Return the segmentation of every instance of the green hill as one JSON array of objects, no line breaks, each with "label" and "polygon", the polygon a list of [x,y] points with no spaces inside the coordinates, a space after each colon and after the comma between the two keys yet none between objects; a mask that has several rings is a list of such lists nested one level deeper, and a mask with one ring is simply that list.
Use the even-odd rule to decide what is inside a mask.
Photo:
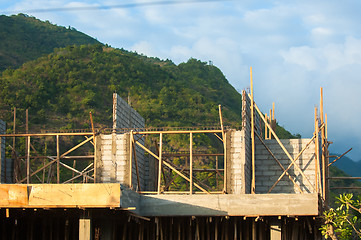
[{"label": "green hill", "polygon": [[[361,193],[361,189],[334,189],[334,187],[348,187],[361,188],[361,182],[357,180],[347,179],[338,179],[336,180],[330,180],[330,203],[331,207],[335,207],[336,205],[335,206],[336,197],[340,197],[340,194],[347,193],[352,193],[355,195],[360,195]],[[330,178],[331,177],[349,177],[351,176],[341,170],[336,166],[330,166],[329,171]]]},{"label": "green hill", "polygon": [[[7,70],[3,72],[0,81],[1,87],[0,92],[1,104],[0,109],[15,107],[22,109],[29,108],[32,123],[38,126],[45,125],[55,127],[78,128],[88,127],[89,111],[94,111],[96,123],[110,127],[111,121],[112,92],[116,92],[126,99],[129,95],[133,106],[146,120],[147,126],[166,126],[219,125],[217,104],[222,104],[224,108],[224,115],[227,124],[236,124],[240,122],[240,116],[241,100],[240,95],[228,82],[219,69],[197,60],[191,59],[186,63],[176,65],[169,61],[152,61],[148,59],[126,51],[104,47],[100,45],[84,45],[80,46],[70,46],[60,49],[49,55],[27,63],[17,70]],[[11,114],[3,112],[2,117],[7,121],[11,121]]]},{"label": "green hill", "polygon": [[[92,38],[73,29],[61,27],[21,14],[9,17],[0,15],[0,63],[1,69],[5,69],[0,76],[0,118],[8,122],[12,122],[12,108],[16,106],[19,110],[18,124],[20,132],[25,118],[20,116],[28,107],[30,115],[30,129],[36,131],[42,128],[52,129],[67,128],[89,128],[89,111],[93,112],[96,124],[100,127],[111,127],[111,119],[112,93],[116,92],[125,99],[130,99],[132,105],[146,120],[146,126],[196,126],[219,125],[218,104],[223,105],[223,114],[226,125],[240,125],[241,96],[228,82],[221,71],[217,68],[195,59],[191,59],[187,62],[176,65],[169,60],[163,61],[157,58],[151,58],[121,49],[114,49],[100,44]],[[277,130],[281,138],[288,138],[295,137],[283,128],[278,126]]]},{"label": "green hill", "polygon": [[32,17],[22,14],[10,16],[0,15],[0,72],[9,67],[13,68],[17,68],[27,61],[36,59],[41,56],[53,52],[54,48],[64,47],[69,45],[94,44],[99,43],[98,41],[70,27],[68,28],[56,26],[48,22],[44,22]]}]

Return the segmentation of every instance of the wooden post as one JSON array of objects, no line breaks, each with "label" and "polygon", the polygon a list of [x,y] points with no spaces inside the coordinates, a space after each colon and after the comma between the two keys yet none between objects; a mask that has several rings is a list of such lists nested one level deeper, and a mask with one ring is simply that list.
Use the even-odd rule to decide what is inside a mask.
[{"label": "wooden post", "polygon": [[161,188],[161,181],[162,165],[162,140],[163,134],[161,133],[160,132],[159,148],[159,157],[158,174],[158,186],[157,193],[160,194]]},{"label": "wooden post", "polygon": [[26,163],[27,169],[27,184],[31,183],[30,182],[30,136],[28,136],[27,139],[27,163],[26,161],[27,165]]},{"label": "wooden post", "polygon": [[190,179],[190,193],[192,196],[193,190],[193,134],[191,131],[190,136],[190,173],[189,171],[190,177],[189,177]]},{"label": "wooden post", "polygon": [[91,240],[91,230],[92,232],[91,223],[91,219],[89,218],[82,218],[80,219],[79,220],[79,240]]},{"label": "wooden post", "polygon": [[[321,152],[322,170],[322,176],[323,194],[324,200],[326,200],[326,170],[325,151],[325,128],[324,128],[322,129],[321,130]],[[320,114],[321,126],[324,122],[323,101],[323,89],[321,86],[320,91]]]},{"label": "wooden post", "polygon": [[218,156],[216,156],[216,173],[217,171],[216,178],[216,188],[218,191]]},{"label": "wooden post", "polygon": [[255,194],[255,151],[254,126],[254,103],[253,84],[253,80],[252,71],[252,67],[250,67],[250,74],[251,100],[251,133],[252,149],[251,147],[252,155],[252,176],[251,189],[251,193],[254,194]]},{"label": "wooden post", "polygon": [[60,181],[60,155],[59,140],[59,135],[56,135],[57,156],[57,182],[59,185]]},{"label": "wooden post", "polygon": [[222,133],[222,137],[224,152],[224,161],[223,159],[224,165],[224,181],[223,192],[226,192],[227,190],[227,180],[226,182],[227,176],[227,165],[226,158],[227,160],[226,149],[226,138],[224,130],[223,120],[221,108],[221,105],[219,105],[219,113],[221,128]]},{"label": "wooden post", "polygon": [[316,192],[319,193],[318,173],[319,165],[319,155],[318,144],[319,140],[318,133],[318,119],[317,112],[317,108],[316,106],[314,110],[315,120],[315,161],[315,186]]},{"label": "wooden post", "polygon": [[327,114],[325,114],[325,124],[324,128],[325,134],[325,159],[326,165],[325,163],[326,171],[326,204],[329,205],[329,159],[328,142],[327,124]]},{"label": "wooden post", "polygon": [[[17,181],[21,178],[20,173],[20,168],[17,157],[16,156],[15,146],[16,144],[16,139],[14,135],[13,140],[12,156],[14,160],[15,171],[14,178],[15,176],[15,181]],[[16,107],[14,107],[14,111],[13,128],[13,134],[16,134]],[[5,167],[4,165],[5,170],[4,172],[6,173],[6,161],[4,161],[5,163]],[[1,174],[1,168],[0,170],[0,176]],[[6,179],[6,175],[5,176],[5,181]]]},{"label": "wooden post", "polygon": [[[264,132],[265,140],[269,139],[268,138],[268,131],[266,130],[268,130],[266,126],[266,124],[264,128],[265,130],[265,134]],[[268,117],[266,112],[265,116],[265,120],[268,121]]]},{"label": "wooden post", "polygon": [[138,191],[141,191],[140,178],[139,170],[137,160],[136,151],[134,142],[134,138],[133,131],[131,131],[131,144],[133,148],[134,163],[135,163],[137,178],[137,185]]},{"label": "wooden post", "polygon": [[132,185],[132,168],[133,162],[132,164],[133,160],[132,162],[133,154],[133,149],[134,145],[133,147],[134,142],[132,141],[133,137],[133,130],[131,130],[130,135],[129,144],[130,142],[129,152],[130,156],[129,154],[129,188],[130,188],[134,187]]},{"label": "wooden post", "polygon": [[92,130],[93,134],[94,150],[94,158],[93,162],[94,170],[94,183],[98,182],[97,181],[97,155],[96,157],[97,153],[97,150],[95,132],[93,120],[91,111],[90,113],[89,111],[90,117]]},{"label": "wooden post", "polygon": [[[268,117],[269,122],[268,122],[271,127],[272,127],[272,109],[270,109],[269,114],[269,119]],[[272,139],[272,135],[270,130],[269,133],[268,139]]]},{"label": "wooden post", "polygon": [[[16,134],[16,107],[14,107],[14,116],[13,120],[14,118],[13,123],[13,134]],[[16,144],[15,135],[13,138],[13,146],[12,150],[14,154],[15,152],[15,142]]]}]

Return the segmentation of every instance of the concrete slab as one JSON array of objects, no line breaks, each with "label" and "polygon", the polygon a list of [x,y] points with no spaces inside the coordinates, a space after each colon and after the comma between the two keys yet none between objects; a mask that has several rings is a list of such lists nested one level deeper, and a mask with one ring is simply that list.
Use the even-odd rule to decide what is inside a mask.
[{"label": "concrete slab", "polygon": [[214,194],[210,195],[142,195],[140,201],[141,215],[146,216],[231,216],[316,216],[319,214],[318,209],[318,194],[312,194],[245,194],[241,195],[229,194]]}]

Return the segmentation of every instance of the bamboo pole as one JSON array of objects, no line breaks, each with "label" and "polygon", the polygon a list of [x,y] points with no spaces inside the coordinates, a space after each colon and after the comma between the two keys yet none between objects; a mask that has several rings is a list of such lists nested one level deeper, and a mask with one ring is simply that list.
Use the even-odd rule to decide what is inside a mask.
[{"label": "bamboo pole", "polygon": [[161,191],[161,182],[162,160],[162,143],[163,133],[160,133],[159,144],[159,156],[158,173],[158,184],[157,191],[159,195]]},{"label": "bamboo pole", "polygon": [[[16,155],[15,153],[16,141],[15,137],[13,137],[13,141],[12,156],[14,160],[14,165],[18,167],[15,167],[16,171],[15,176],[17,182],[20,176],[21,177],[20,171],[20,167],[18,161],[19,160],[15,157]],[[13,130],[13,134],[16,134],[16,107],[14,107]],[[0,176],[1,174],[1,168],[0,169]],[[6,165],[5,165],[5,169],[6,169]],[[5,163],[6,164],[6,160]],[[1,162],[0,165],[1,166]],[[6,170],[5,171],[6,174]]]},{"label": "bamboo pole", "polygon": [[259,109],[257,105],[254,102],[254,107],[258,113],[259,115],[265,123],[271,132],[273,136],[276,140],[284,152],[291,161],[295,166],[297,170],[306,180],[309,184],[313,187],[313,186],[309,180],[305,175],[300,167],[296,164],[294,159],[291,156],[276,134],[269,124],[266,122],[264,117],[262,113]]},{"label": "bamboo pole", "polygon": [[138,191],[141,191],[140,178],[139,174],[139,170],[137,160],[136,151],[134,142],[135,140],[134,141],[134,136],[135,135],[131,134],[131,139],[133,151],[134,160],[136,168],[137,180],[138,187]]},{"label": "bamboo pole", "polygon": [[129,181],[128,179],[129,183],[128,182],[129,188],[133,189],[131,188],[133,187],[132,185],[132,168],[133,162],[132,164],[133,153],[133,149],[134,141],[132,140],[133,138],[133,131],[132,129],[130,133],[130,137],[129,144],[130,144],[129,151]]},{"label": "bamboo pole", "polygon": [[216,188],[218,191],[218,177],[219,172],[218,171],[218,156],[216,156],[216,172],[218,173],[217,175],[216,173]]},{"label": "bamboo pole", "polygon": [[253,86],[253,82],[252,67],[250,67],[250,79],[251,97],[251,138],[252,164],[252,172],[251,189],[251,193],[254,194],[255,194],[255,148],[254,129],[254,99]]},{"label": "bamboo pole", "polygon": [[[60,159],[67,155],[81,146],[90,141],[94,138],[92,137],[91,137],[87,139],[77,145],[66,152],[64,153],[59,157]],[[49,166],[57,161],[57,159],[55,159],[53,160],[42,167],[33,172],[30,177],[34,175],[40,171],[41,171],[45,168]],[[25,178],[21,180],[20,183],[25,181],[27,179]]]},{"label": "bamboo pole", "polygon": [[[326,193],[327,189],[326,176],[326,167],[325,150],[326,152],[325,145],[325,134],[324,127],[321,131],[321,143],[322,151],[321,155],[322,165],[322,177],[323,193],[324,199],[326,202],[327,198]],[[321,124],[325,123],[324,122],[323,100],[323,89],[321,86],[320,91],[320,116]]]},{"label": "bamboo pole", "polygon": [[318,118],[317,113],[318,111],[316,106],[314,110],[315,124],[315,132],[316,136],[315,137],[315,170],[315,178],[316,192],[319,193],[319,174],[318,176],[319,168],[319,149],[318,151],[319,143],[319,135],[318,122]]},{"label": "bamboo pole", "polygon": [[57,153],[57,157],[56,162],[57,160],[57,182],[59,185],[60,181],[60,156],[59,141],[59,135],[57,135],[56,138],[56,143]]},{"label": "bamboo pole", "polygon": [[[270,192],[282,178],[295,163],[296,162],[290,162],[292,163],[288,166],[275,183],[271,188],[269,191]],[[294,160],[294,161],[298,160],[298,159],[307,148],[312,142],[314,139],[314,135],[313,137],[306,145],[297,155]],[[309,181],[310,186],[312,186],[313,188],[313,186]]]},{"label": "bamboo pole", "polygon": [[[266,125],[265,125],[264,129],[265,131],[265,135],[264,133],[265,139],[266,141],[268,138],[268,133]],[[268,121],[268,117],[266,112],[265,117],[266,121]]]},{"label": "bamboo pole", "polygon": [[98,182],[97,181],[97,144],[95,135],[94,122],[93,124],[92,112],[89,112],[90,116],[91,125],[93,134],[93,139],[94,145],[93,143],[94,149],[94,158],[93,162],[94,166],[94,183]]},{"label": "bamboo pole", "polygon": [[189,174],[190,182],[190,193],[192,196],[193,190],[193,135],[194,134],[190,133],[190,156],[189,154],[190,160],[190,170]]},{"label": "bamboo pole", "polygon": [[334,160],[332,161],[334,162],[329,163],[328,166],[330,166],[345,155],[353,149],[351,148],[344,153],[338,157]]},{"label": "bamboo pole", "polygon": [[[294,180],[291,176],[287,171],[276,157],[264,142],[262,139],[262,137],[256,132],[255,131],[256,135],[261,142],[264,146],[266,149],[278,164],[284,172],[289,178],[293,183],[299,190],[302,194],[303,193],[302,189],[299,186]],[[270,193],[272,191],[273,187],[267,192]],[[274,183],[277,184],[277,183],[278,182]]]},{"label": "bamboo pole", "polygon": [[[165,161],[163,161],[163,164],[167,166],[167,167],[171,169],[179,175],[189,182],[190,180],[190,179],[179,171],[174,167],[167,162]],[[147,148],[138,142],[135,143],[151,155],[156,159],[159,161],[160,161],[160,158]],[[202,191],[208,194],[210,193],[196,183],[194,183],[194,187],[195,186]]]},{"label": "bamboo pole", "polygon": [[27,160],[26,164],[27,168],[27,184],[30,184],[30,137],[27,137]]},{"label": "bamboo pole", "polygon": [[224,182],[223,191],[226,192],[227,190],[227,158],[226,151],[227,153],[226,144],[226,138],[224,130],[223,120],[221,108],[221,105],[219,105],[219,114],[221,127],[222,133],[223,148],[224,154],[224,158],[223,163],[224,161]]},{"label": "bamboo pole", "polygon": [[[272,109],[270,109],[269,114],[268,122],[272,127]],[[272,137],[272,135],[270,131],[268,131],[269,136],[268,134],[268,139],[271,139]]]}]

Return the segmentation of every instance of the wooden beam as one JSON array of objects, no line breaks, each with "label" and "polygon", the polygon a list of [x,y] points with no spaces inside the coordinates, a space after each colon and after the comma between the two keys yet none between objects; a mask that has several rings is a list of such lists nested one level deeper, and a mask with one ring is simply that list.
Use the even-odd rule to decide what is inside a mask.
[{"label": "wooden beam", "polygon": [[276,134],[269,124],[265,121],[265,119],[263,115],[255,103],[254,102],[254,107],[257,111],[259,114],[259,115],[265,123],[280,146],[287,156],[291,161],[294,165],[297,170],[304,178],[312,187],[313,188],[314,188],[310,181],[303,172],[297,164],[295,164],[295,161],[291,156]]},{"label": "wooden beam", "polygon": [[136,170],[137,177],[138,191],[141,191],[140,179],[138,165],[137,159],[135,146],[134,143],[134,136],[131,131],[131,139],[132,145],[131,143],[133,150],[132,148],[134,159]]},{"label": "wooden beam", "polygon": [[190,194],[193,194],[193,135],[194,134],[190,133],[190,147],[189,145],[190,151],[189,149],[190,153],[189,157],[190,165],[189,177],[190,179]]},{"label": "wooden beam", "polygon": [[250,67],[250,84],[251,92],[250,96],[251,102],[251,160],[252,169],[251,186],[251,193],[254,194],[255,194],[255,144],[254,125],[254,99],[253,88],[253,84],[252,67]]},{"label": "wooden beam", "polygon": [[[80,143],[71,149],[61,155],[59,158],[61,158],[65,156],[81,146],[90,141],[93,139],[93,136],[89,138]],[[45,168],[49,166],[57,161],[57,159],[55,159],[53,160],[37,170],[32,173],[30,177],[34,175],[40,171],[41,171]],[[27,179],[25,178],[20,181],[21,182],[23,182]]]},{"label": "wooden beam", "polygon": [[328,166],[332,165],[334,163],[344,156],[345,155],[353,149],[351,148],[344,153],[338,157],[334,160],[332,161],[334,162],[329,163]]},{"label": "wooden beam", "polygon": [[158,184],[157,191],[159,195],[161,191],[161,182],[162,166],[162,145],[163,139],[162,141],[163,133],[160,133],[159,142],[159,153],[158,164],[159,162],[158,167]]},{"label": "wooden beam", "polygon": [[59,135],[56,135],[56,142],[57,156],[56,160],[57,164],[57,183],[60,183],[60,152],[59,139]]},{"label": "wooden beam", "polygon": [[315,134],[315,188],[317,193],[319,193],[319,173],[318,175],[319,169],[319,149],[318,151],[319,143],[319,128],[318,130],[319,125],[318,124],[317,107],[315,107],[314,110],[314,116]]},{"label": "wooden beam", "polygon": [[[162,163],[171,169],[179,175],[189,182],[190,180],[190,179],[175,168],[165,161]],[[147,148],[138,142],[135,143],[138,145],[147,152],[151,155],[156,159],[159,161],[160,161],[160,158]],[[208,194],[210,193],[204,189],[196,183],[193,184],[202,191]]]},{"label": "wooden beam", "polygon": [[[288,172],[283,166],[280,162],[268,147],[264,142],[257,132],[256,133],[255,131],[256,135],[266,149],[278,164],[284,172],[289,178],[293,183],[299,190],[302,194],[303,193],[302,189],[300,187],[294,180]],[[273,187],[270,189],[269,189],[268,193],[270,193],[272,191]]]},{"label": "wooden beam", "polygon": [[153,134],[159,134],[161,133],[166,134],[188,134],[192,132],[193,134],[198,133],[222,133],[222,130],[166,130],[162,131],[135,131],[134,134],[148,135]]},{"label": "wooden beam", "polygon": [[26,181],[27,179],[27,184],[31,183],[30,182],[30,137],[27,137],[27,156],[26,165],[27,171],[26,169],[27,174]]}]

